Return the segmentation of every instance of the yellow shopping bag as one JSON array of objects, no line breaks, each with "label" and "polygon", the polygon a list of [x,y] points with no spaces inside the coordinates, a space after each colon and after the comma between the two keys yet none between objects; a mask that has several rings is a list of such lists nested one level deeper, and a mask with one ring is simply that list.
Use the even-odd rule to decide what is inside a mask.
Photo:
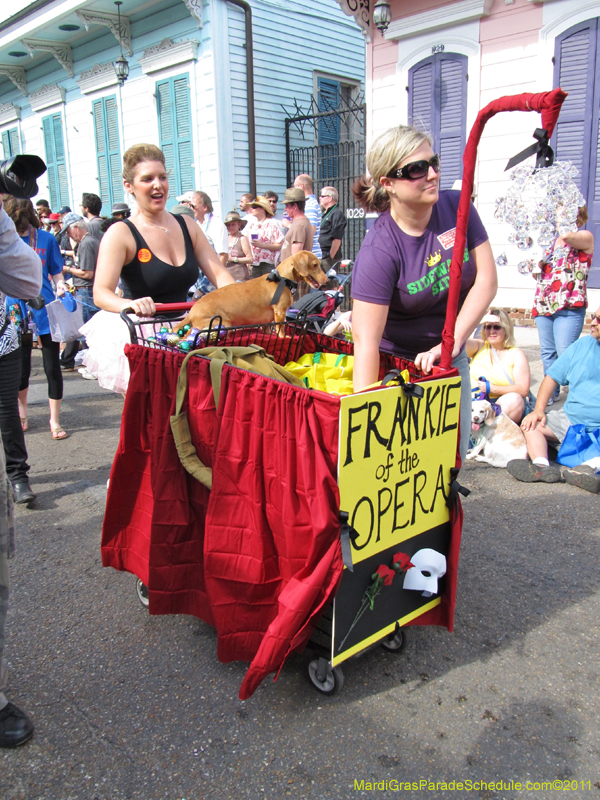
[{"label": "yellow shopping bag", "polygon": [[290,362],[285,365],[285,369],[301,379],[307,388],[315,389],[335,395],[347,395],[353,393],[353,356],[334,353],[318,353],[304,355],[296,362]]}]

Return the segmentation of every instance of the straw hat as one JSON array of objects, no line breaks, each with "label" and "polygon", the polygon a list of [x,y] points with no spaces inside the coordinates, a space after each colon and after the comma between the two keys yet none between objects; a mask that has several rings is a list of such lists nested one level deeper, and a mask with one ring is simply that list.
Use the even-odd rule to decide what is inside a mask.
[{"label": "straw hat", "polygon": [[265,197],[261,196],[257,196],[257,198],[248,205],[251,207],[259,207],[265,210],[265,211],[269,217],[273,216],[274,212],[269,201]]}]

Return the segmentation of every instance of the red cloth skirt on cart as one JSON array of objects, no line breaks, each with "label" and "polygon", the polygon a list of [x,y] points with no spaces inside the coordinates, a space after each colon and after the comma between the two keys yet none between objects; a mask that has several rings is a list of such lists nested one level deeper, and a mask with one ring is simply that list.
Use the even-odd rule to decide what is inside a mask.
[{"label": "red cloth skirt on cart", "polygon": [[[289,653],[302,647],[310,637],[317,617],[335,595],[343,569],[340,543],[339,498],[337,479],[339,399],[321,392],[305,390],[233,367],[224,366],[219,407],[215,409],[208,360],[199,358],[188,361],[188,417],[192,438],[201,461],[214,469],[211,492],[182,468],[168,421],[174,410],[177,379],[184,354],[131,345],[126,347],[132,373],[124,407],[120,441],[112,470],[102,540],[102,564],[136,574],[149,588],[150,614],[192,614],[217,628],[217,654],[220,661],[246,660],[251,662],[240,691],[241,699],[249,697],[267,674],[280,669]],[[458,501],[452,513],[453,533],[447,571],[447,590],[441,605],[419,618],[416,623],[452,626],[462,515]]]}]

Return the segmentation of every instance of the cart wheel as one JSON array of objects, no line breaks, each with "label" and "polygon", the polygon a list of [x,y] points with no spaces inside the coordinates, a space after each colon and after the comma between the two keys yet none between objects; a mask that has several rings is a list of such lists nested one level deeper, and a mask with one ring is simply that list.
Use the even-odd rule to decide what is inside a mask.
[{"label": "cart wheel", "polygon": [[145,608],[149,608],[149,600],[148,589],[146,585],[139,579],[137,579],[136,584],[136,590],[138,598],[141,603]]},{"label": "cart wheel", "polygon": [[400,627],[392,633],[388,635],[388,637],[381,642],[381,646],[386,650],[393,653],[398,654],[403,650],[406,642],[405,633]]},{"label": "cart wheel", "polygon": [[341,667],[335,667],[331,668],[325,659],[319,658],[310,662],[308,669],[310,680],[317,690],[325,694],[331,695],[343,688],[344,680],[344,676]]}]

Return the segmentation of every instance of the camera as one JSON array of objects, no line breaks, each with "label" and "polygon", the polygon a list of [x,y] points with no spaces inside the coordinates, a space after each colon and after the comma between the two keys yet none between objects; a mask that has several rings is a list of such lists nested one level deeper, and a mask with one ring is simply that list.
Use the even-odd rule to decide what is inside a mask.
[{"label": "camera", "polygon": [[19,199],[28,199],[36,195],[38,191],[37,180],[46,170],[46,164],[40,157],[33,155],[18,155],[7,160],[0,162],[0,192],[9,194]]}]

